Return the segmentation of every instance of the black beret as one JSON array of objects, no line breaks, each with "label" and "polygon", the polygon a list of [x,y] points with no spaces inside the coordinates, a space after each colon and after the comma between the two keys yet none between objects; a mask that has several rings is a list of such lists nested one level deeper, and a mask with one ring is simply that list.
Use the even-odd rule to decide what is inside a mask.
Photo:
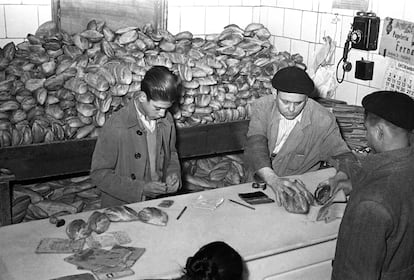
[{"label": "black beret", "polygon": [[303,94],[311,96],[314,90],[314,84],[312,80],[304,70],[298,67],[294,66],[289,66],[281,69],[276,73],[272,79],[272,85],[275,89],[286,92],[293,93]]},{"label": "black beret", "polygon": [[414,100],[409,96],[403,93],[398,92],[394,91],[378,91],[365,96],[362,100],[362,104],[366,111],[374,114],[389,122],[399,127],[404,128],[410,130],[414,129]]}]

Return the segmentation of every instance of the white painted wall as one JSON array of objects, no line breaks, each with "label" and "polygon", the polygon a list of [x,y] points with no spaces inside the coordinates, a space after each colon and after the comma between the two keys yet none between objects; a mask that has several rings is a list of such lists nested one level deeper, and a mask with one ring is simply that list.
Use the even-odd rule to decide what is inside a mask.
[{"label": "white painted wall", "polygon": [[47,21],[51,20],[52,16],[51,5],[51,0],[0,0],[0,47],[11,41],[18,43],[22,42],[28,33],[33,33],[37,30],[38,26]]},{"label": "white painted wall", "polygon": [[[261,22],[272,32],[272,41],[278,50],[299,53],[304,57],[307,64],[312,60],[315,53],[320,47],[324,36],[329,35],[337,41],[336,62],[341,58],[347,34],[356,11],[332,9],[332,0],[168,0],[168,18],[167,22],[168,30],[174,34],[186,30],[200,36],[208,34],[221,32],[226,25],[232,23],[236,24],[243,28],[250,22]],[[39,25],[51,19],[51,0],[0,0],[0,47],[9,41],[22,42],[28,33],[34,33]],[[344,82],[340,84],[335,94],[334,98],[346,101],[350,104],[360,105],[361,100],[366,94],[382,88],[385,72],[389,59],[381,56],[375,51],[367,52],[356,50],[352,50],[349,55],[349,59],[355,67],[355,61],[364,58],[375,62],[374,76],[372,81],[362,81],[354,78],[354,71],[347,73]],[[370,9],[378,15],[382,20],[388,16],[414,22],[414,0],[370,0]]]}]

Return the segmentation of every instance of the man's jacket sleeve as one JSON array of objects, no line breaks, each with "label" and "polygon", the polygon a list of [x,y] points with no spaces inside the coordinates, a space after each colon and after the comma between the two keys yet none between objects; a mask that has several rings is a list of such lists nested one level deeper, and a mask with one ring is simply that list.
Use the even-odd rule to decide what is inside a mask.
[{"label": "man's jacket sleeve", "polygon": [[268,110],[264,108],[262,102],[254,102],[252,105],[252,111],[247,134],[247,141],[245,147],[245,155],[246,161],[249,167],[255,172],[260,169],[264,167],[271,167],[270,155],[268,147],[267,130],[267,125],[266,114],[269,114]]}]

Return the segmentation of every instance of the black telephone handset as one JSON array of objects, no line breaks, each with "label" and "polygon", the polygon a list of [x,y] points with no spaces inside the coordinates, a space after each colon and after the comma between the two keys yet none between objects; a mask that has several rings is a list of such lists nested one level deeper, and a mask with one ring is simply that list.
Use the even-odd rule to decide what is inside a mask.
[{"label": "black telephone handset", "polygon": [[342,58],[343,62],[343,66],[342,64],[343,71],[348,72],[352,69],[352,65],[351,63],[347,61],[348,57],[348,54],[350,50],[350,46],[352,33],[352,27],[351,30],[348,34],[347,39],[344,46],[343,54]]}]

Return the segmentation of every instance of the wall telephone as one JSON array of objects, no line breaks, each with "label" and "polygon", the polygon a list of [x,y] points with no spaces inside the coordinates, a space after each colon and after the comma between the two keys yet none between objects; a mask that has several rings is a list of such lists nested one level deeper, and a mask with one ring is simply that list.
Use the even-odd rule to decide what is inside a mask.
[{"label": "wall telephone", "polygon": [[[348,60],[348,54],[351,48],[368,51],[377,49],[379,29],[380,23],[380,18],[375,15],[377,14],[370,12],[357,12],[357,14],[354,18],[344,46],[343,54],[341,59],[338,63],[337,68],[337,75],[339,66],[342,63],[343,74],[341,79],[337,77],[337,81],[340,83],[343,81],[345,73],[351,71],[352,65]],[[357,62],[358,66],[361,65],[364,67],[368,66],[373,68],[373,62],[370,64],[363,63],[363,64]],[[362,74],[361,78],[366,79],[370,76],[372,77],[372,69],[367,69],[368,72],[371,72],[371,75],[366,76],[365,74]],[[359,76],[366,70],[362,71],[357,71]]]}]

